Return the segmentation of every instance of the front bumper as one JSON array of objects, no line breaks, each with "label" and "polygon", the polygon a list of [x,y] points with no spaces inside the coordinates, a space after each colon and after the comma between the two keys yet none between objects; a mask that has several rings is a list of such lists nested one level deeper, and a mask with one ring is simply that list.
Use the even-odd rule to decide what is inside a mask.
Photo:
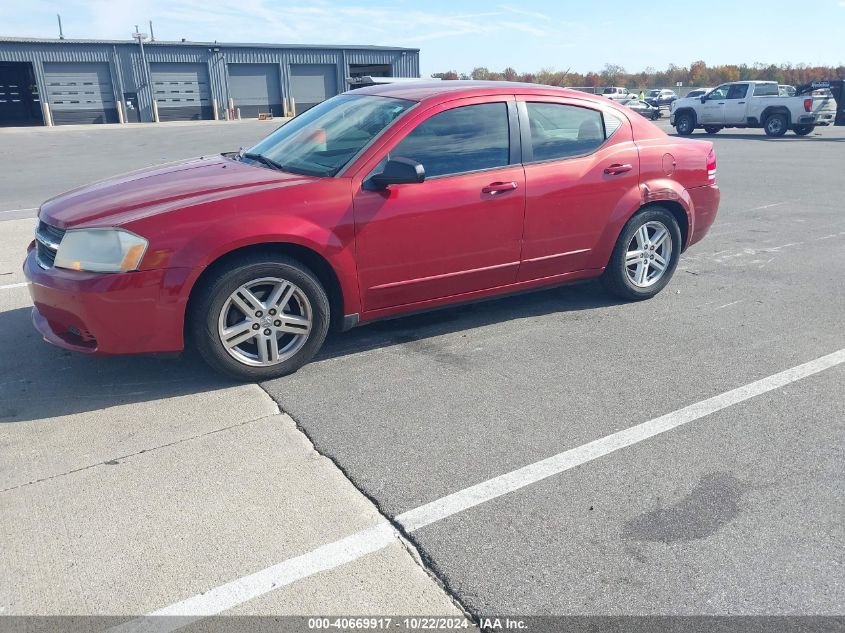
[{"label": "front bumper", "polygon": [[186,299],[181,291],[188,276],[188,269],[154,270],[115,274],[86,273],[53,268],[43,269],[36,263],[34,250],[30,250],[24,263],[24,273],[31,283],[29,287],[34,306],[32,316],[34,325],[46,341],[63,348],[90,354],[124,354],[177,352],[183,350],[183,328]]}]

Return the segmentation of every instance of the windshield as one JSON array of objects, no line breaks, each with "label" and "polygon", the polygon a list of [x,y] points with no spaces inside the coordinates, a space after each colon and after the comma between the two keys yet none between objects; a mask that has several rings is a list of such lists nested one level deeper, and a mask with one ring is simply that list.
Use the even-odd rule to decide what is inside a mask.
[{"label": "windshield", "polygon": [[649,96],[657,96],[660,94],[660,90],[651,90],[646,94]]},{"label": "windshield", "polygon": [[305,175],[322,176],[333,176],[378,135],[416,102],[406,100],[370,95],[354,95],[344,94],[332,98],[304,112],[245,152],[242,156],[282,170]]}]

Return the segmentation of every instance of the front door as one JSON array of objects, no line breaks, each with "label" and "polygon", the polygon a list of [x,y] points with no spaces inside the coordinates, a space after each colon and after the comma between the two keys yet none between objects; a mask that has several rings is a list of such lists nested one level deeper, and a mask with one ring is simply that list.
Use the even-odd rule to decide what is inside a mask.
[{"label": "front door", "polygon": [[[377,164],[363,169],[365,175],[353,185],[359,283],[365,312],[426,301],[514,283],[519,263],[525,199],[525,174],[511,143],[518,143],[515,108],[512,97],[484,97],[440,105],[412,120],[409,133],[396,135]],[[388,158],[410,158],[422,164],[427,175],[423,183],[392,185],[385,190],[368,190],[369,177],[379,172]]]},{"label": "front door", "polygon": [[725,101],[728,90],[728,85],[723,85],[718,87],[709,93],[706,98],[699,111],[699,123],[710,125],[717,124],[721,125],[724,121],[724,113]]},{"label": "front door", "polygon": [[549,277],[589,268],[591,256],[618,205],[632,189],[636,190],[639,179],[639,160],[630,125],[621,114],[609,110],[603,111],[593,104],[571,99],[543,98],[543,101],[530,101],[519,104],[521,119],[530,133],[522,136],[527,190],[523,253],[519,276],[520,281]]},{"label": "front door", "polygon": [[747,96],[749,84],[735,84],[730,86],[725,100],[724,111],[724,123],[727,125],[742,125],[746,124],[747,102]]}]

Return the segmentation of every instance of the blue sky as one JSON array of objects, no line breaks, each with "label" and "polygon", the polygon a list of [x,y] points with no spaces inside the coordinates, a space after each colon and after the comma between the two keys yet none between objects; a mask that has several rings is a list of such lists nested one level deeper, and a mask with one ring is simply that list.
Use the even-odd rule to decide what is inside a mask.
[{"label": "blue sky", "polygon": [[420,48],[422,74],[451,69],[466,72],[479,65],[499,70],[511,65],[519,71],[534,71],[544,68],[582,72],[600,69],[606,63],[619,64],[634,72],[650,66],[661,70],[671,63],[686,65],[700,58],[711,64],[744,62],[830,64],[845,64],[845,0],[760,1],[690,0],[682,3],[660,2],[650,3],[588,0],[577,2],[542,0],[527,2],[416,0],[297,0],[55,0],[0,0],[0,35],[53,37],[57,35],[55,13],[61,13],[66,37],[125,39],[135,23],[142,25],[153,19],[156,38],[207,41],[394,45]]}]

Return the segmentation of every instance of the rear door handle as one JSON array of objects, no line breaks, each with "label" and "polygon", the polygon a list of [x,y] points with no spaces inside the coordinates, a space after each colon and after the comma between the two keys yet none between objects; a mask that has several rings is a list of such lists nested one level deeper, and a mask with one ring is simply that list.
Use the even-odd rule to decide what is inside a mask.
[{"label": "rear door handle", "polygon": [[628,164],[613,164],[604,169],[604,173],[610,175],[616,175],[620,174],[625,173],[633,169],[632,165]]},{"label": "rear door handle", "polygon": [[738,104],[744,104],[747,102],[743,101],[739,101]]},{"label": "rear door handle", "polygon": [[494,182],[482,188],[482,193],[490,194],[494,195],[500,193],[514,190],[518,188],[518,184],[513,181],[508,182]]}]

